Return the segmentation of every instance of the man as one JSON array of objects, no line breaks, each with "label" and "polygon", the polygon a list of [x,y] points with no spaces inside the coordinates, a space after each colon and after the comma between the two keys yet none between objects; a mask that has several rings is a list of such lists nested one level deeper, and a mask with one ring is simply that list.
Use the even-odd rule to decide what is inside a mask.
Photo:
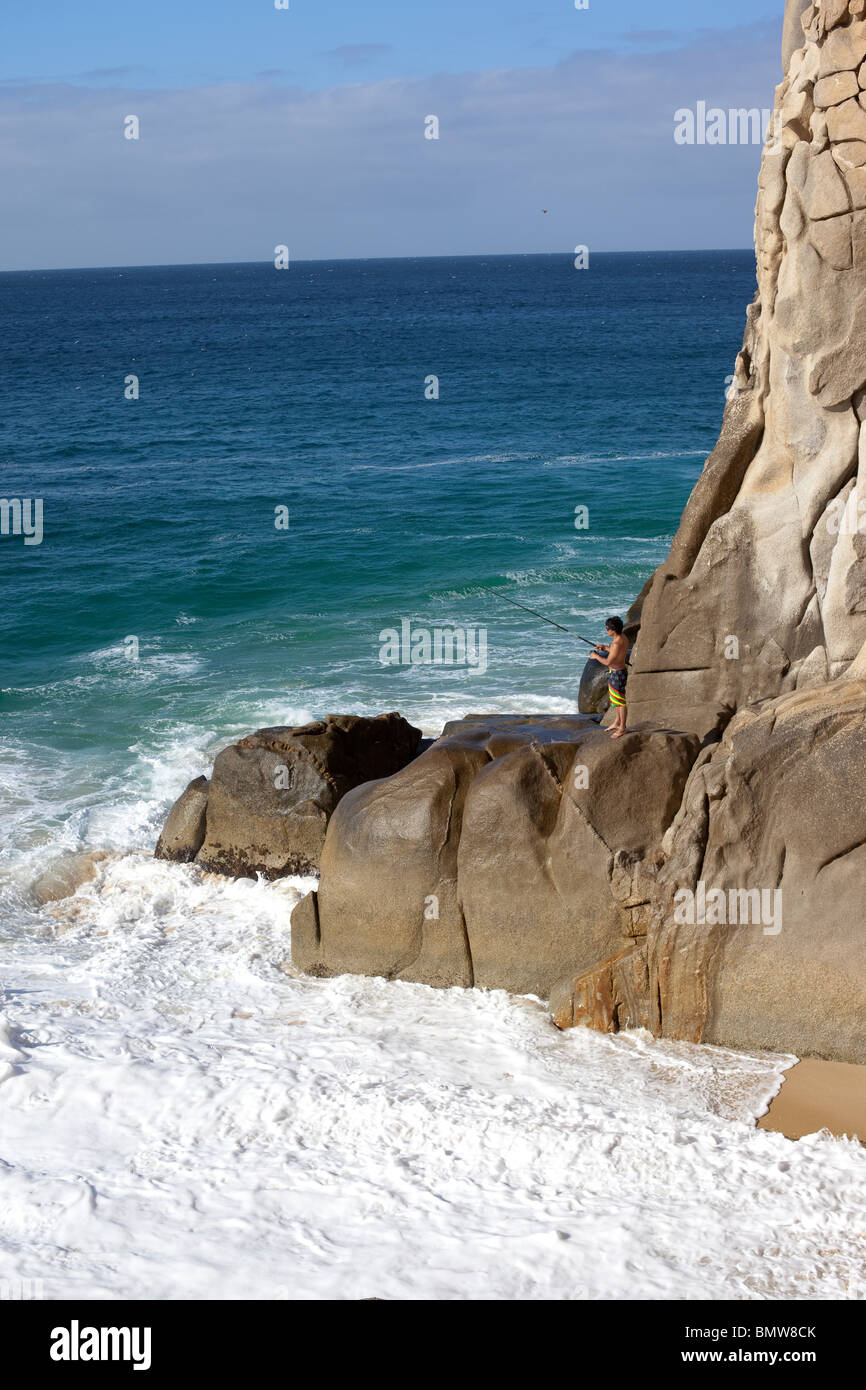
[{"label": "man", "polygon": [[623,634],[623,620],[615,615],[606,621],[606,630],[611,639],[610,646],[597,646],[592,653],[593,657],[609,669],[608,689],[611,706],[615,713],[615,720],[609,731],[611,737],[615,739],[623,736],[626,731],[627,708],[626,695],[627,674],[626,663],[628,648],[627,640]]}]

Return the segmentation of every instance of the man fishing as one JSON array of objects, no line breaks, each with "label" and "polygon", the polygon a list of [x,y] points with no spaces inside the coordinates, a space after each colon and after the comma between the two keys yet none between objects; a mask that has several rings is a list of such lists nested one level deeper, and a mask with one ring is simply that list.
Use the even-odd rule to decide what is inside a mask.
[{"label": "man fishing", "polygon": [[606,620],[606,630],[611,639],[610,647],[600,645],[594,648],[592,654],[594,658],[609,669],[608,689],[611,706],[615,712],[615,720],[609,731],[611,738],[621,738],[626,732],[627,707],[626,694],[627,675],[626,662],[628,647],[627,640],[623,634],[624,621],[616,615]]},{"label": "man fishing", "polygon": [[610,646],[595,645],[588,639],[533,609],[512,599],[504,594],[499,594],[501,598],[513,606],[532,614],[562,631],[568,633],[592,648],[591,657],[609,668],[608,688],[611,706],[615,709],[615,721],[609,731],[612,738],[622,737],[626,732],[627,707],[626,696],[628,643],[623,631],[624,625],[622,619],[616,616],[609,618],[606,623],[606,629],[612,640]]}]

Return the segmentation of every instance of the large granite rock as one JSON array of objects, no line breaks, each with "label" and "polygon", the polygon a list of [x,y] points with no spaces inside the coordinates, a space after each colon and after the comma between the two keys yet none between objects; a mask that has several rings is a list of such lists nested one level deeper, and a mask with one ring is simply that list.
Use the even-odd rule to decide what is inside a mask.
[{"label": "large granite rock", "polygon": [[595,721],[578,717],[472,716],[449,725],[435,745],[395,777],[348,793],[332,818],[322,856],[320,889],[300,903],[292,918],[292,956],[297,967],[315,974],[354,972],[440,985],[474,985],[546,997],[565,967],[577,973],[609,955],[622,934],[622,912],[609,887],[616,853],[639,857],[658,842],[679,808],[688,773],[700,750],[696,736],[640,729],[613,743]]},{"label": "large granite rock", "polygon": [[317,869],[329,819],[343,796],[361,783],[388,776],[405,766],[416,754],[422,734],[396,712],[371,718],[335,714],[306,726],[262,729],[218,753],[209,785],[204,777],[190,784],[170,813],[157,847],[157,857],[197,863],[204,868],[230,876],[275,878],[291,874],[307,874]]},{"label": "large granite rock", "polygon": [[733,711],[753,702],[844,676],[866,645],[866,533],[866,442],[866,99],[866,21],[861,4],[789,2],[783,46],[787,74],[776,94],[776,120],[762,162],[756,216],[758,294],[747,315],[747,328],[720,439],[688,503],[670,553],[643,599],[630,698],[633,717],[706,731],[722,729]]},{"label": "large granite rock", "polygon": [[764,149],[756,216],[758,285],[720,438],[689,500],[669,556],[636,602],[629,619],[641,622],[630,689],[631,716],[725,736],[703,752],[690,775],[681,809],[657,850],[646,858],[618,857],[611,886],[634,923],[605,959],[558,982],[551,994],[552,1015],[561,1028],[583,1023],[606,1030],[639,1025],[670,1037],[866,1062],[866,923],[862,887],[866,856],[863,730],[866,713],[866,177],[866,0],[788,1],[783,42],[786,77],[776,94],[776,139]]},{"label": "large granite rock", "polygon": [[720,745],[704,751],[691,776],[681,808],[656,854],[641,862],[621,855],[614,877],[615,890],[639,926],[632,941],[624,937],[607,959],[581,975],[560,981],[551,994],[551,1009],[561,1028],[582,1022],[609,1031],[641,1025],[673,1038],[866,1062],[866,914],[862,892],[866,870],[866,742],[866,681],[851,681],[786,695],[740,712],[730,724]]}]

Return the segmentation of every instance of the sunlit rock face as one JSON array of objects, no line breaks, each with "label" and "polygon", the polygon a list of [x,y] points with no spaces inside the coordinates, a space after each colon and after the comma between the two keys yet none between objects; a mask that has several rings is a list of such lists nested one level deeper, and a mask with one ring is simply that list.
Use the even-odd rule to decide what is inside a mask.
[{"label": "sunlit rock face", "polygon": [[630,692],[633,716],[701,732],[720,729],[743,704],[866,671],[866,434],[866,42],[866,0],[789,1],[783,46],[786,74],[778,90],[760,175],[755,227],[758,292],[747,313],[747,327],[720,438],[691,496],[668,558],[657,572],[640,608],[641,625]]},{"label": "sunlit rock face", "polygon": [[739,711],[718,744],[707,747],[694,765],[678,814],[651,856],[640,860],[622,851],[614,857],[611,890],[623,909],[621,936],[591,970],[559,980],[550,995],[551,1012],[560,1028],[584,1024],[606,1032],[643,1026],[668,1037],[745,1048],[757,1048],[866,1063],[866,912],[862,903],[866,862],[866,743],[866,681],[844,681],[812,690],[795,692]]},{"label": "sunlit rock face", "polygon": [[614,744],[593,719],[579,716],[472,715],[447,725],[440,740],[397,775],[361,786],[344,797],[330,822],[322,856],[320,887],[296,908],[292,920],[292,957],[296,967],[313,974],[367,973],[443,987],[473,985],[547,997],[562,974],[582,972],[620,948],[624,916],[609,887],[616,852],[640,859],[654,849],[677,812],[700,743],[694,735],[639,729]]}]

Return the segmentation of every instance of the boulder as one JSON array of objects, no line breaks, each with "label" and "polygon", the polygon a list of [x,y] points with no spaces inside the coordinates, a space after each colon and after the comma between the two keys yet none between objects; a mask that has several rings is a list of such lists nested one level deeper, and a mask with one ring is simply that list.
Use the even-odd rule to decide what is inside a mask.
[{"label": "boulder", "polygon": [[279,877],[316,871],[329,819],[344,795],[359,784],[394,773],[415,757],[422,734],[395,712],[371,718],[337,714],[301,727],[274,727],[260,730],[217,754],[209,785],[203,777],[190,785],[171,811],[157,848],[157,856],[195,862],[207,870],[235,877]]},{"label": "boulder", "polygon": [[575,973],[607,955],[622,936],[622,912],[609,887],[616,853],[639,858],[658,842],[679,807],[688,773],[701,748],[695,735],[644,729],[613,742],[594,720],[572,716],[474,716],[448,725],[434,746],[396,776],[352,792],[343,799],[330,824],[322,856],[320,888],[301,903],[292,918],[292,958],[297,967],[313,974],[362,973],[443,986],[472,984],[547,997],[566,964]]},{"label": "boulder", "polygon": [[822,79],[815,85],[814,94],[814,101],[817,108],[826,109],[859,95],[860,87],[857,75],[851,71],[836,74]]},{"label": "boulder", "polygon": [[608,680],[608,669],[591,656],[587,661],[583,671],[579,687],[578,706],[581,715],[595,714],[602,715],[609,709]]},{"label": "boulder", "polygon": [[[587,980],[559,987],[555,1000],[562,1021],[572,999],[574,1019],[612,1028],[644,1024],[660,1035],[742,1048],[759,1048],[866,1064],[866,916],[862,901],[866,868],[866,743],[866,681],[853,679],[789,694],[739,712],[719,745],[706,750],[692,772],[681,807],[656,856],[633,867],[645,921],[645,939],[609,968],[607,1025],[588,998]],[[644,997],[633,981],[642,974]]]},{"label": "boulder", "polygon": [[181,863],[191,862],[197,855],[205,838],[209,783],[206,777],[200,776],[189,783],[185,790],[171,808],[156,847],[155,857]]}]

